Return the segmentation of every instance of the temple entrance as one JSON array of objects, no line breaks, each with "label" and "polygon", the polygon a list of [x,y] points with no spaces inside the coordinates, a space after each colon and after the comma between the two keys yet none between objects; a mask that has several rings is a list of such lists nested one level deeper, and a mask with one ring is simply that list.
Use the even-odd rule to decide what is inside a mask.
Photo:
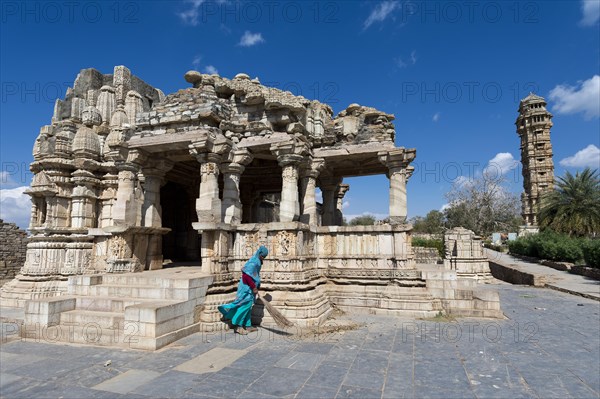
[{"label": "temple entrance", "polygon": [[196,197],[193,193],[192,187],[169,181],[166,185],[162,187],[160,193],[162,212],[162,223],[163,227],[170,228],[170,232],[163,236],[163,242],[162,246],[163,256],[166,264],[170,263],[195,262],[198,266],[200,263],[200,237],[197,231],[192,228],[192,223],[197,222],[197,217],[195,209],[195,201]]},{"label": "temple entrance", "polygon": [[240,186],[240,198],[243,206],[242,219],[242,223],[270,223],[279,221],[279,208],[281,200],[282,174],[282,169],[275,160],[261,158],[259,154],[246,169],[244,173],[241,177]]}]

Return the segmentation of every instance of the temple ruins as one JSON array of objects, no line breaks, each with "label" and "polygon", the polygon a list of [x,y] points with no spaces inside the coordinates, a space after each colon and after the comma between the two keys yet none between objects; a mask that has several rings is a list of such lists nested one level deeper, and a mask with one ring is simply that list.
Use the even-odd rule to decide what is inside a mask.
[{"label": "temple ruins", "polygon": [[[455,263],[422,270],[415,263],[407,214],[407,184],[417,150],[395,146],[394,115],[354,103],[334,117],[331,106],[267,86],[243,73],[232,79],[190,71],[184,77],[192,86],[167,95],[133,75],[125,66],[117,66],[111,75],[92,69],[82,70],[63,100],[57,100],[51,124],[42,127],[33,147],[32,182],[28,192],[33,203],[26,260],[18,276],[0,290],[3,305],[25,307],[24,337],[48,335],[59,341],[156,349],[192,332],[224,328],[216,306],[233,300],[243,264],[262,243],[271,251],[262,268],[262,291],[269,295],[273,304],[300,327],[314,326],[324,321],[335,307],[349,312],[426,317],[444,313],[469,316],[502,317],[497,293],[477,288],[477,272],[489,273],[481,258],[465,277]],[[342,199],[349,188],[343,178],[385,174],[389,179],[389,216],[387,223],[370,226],[343,226]],[[255,322],[269,323],[269,317],[256,305]],[[470,255],[459,250],[460,263]],[[317,202],[317,188],[322,194],[322,203]],[[462,237],[458,248],[466,248]]]}]

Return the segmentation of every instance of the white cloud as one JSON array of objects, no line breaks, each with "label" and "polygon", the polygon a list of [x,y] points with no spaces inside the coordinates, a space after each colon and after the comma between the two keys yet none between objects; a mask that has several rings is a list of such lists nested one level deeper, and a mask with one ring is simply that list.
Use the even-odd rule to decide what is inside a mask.
[{"label": "white cloud", "polygon": [[438,122],[440,118],[441,115],[440,112],[436,112],[433,116],[432,119],[434,122]]},{"label": "white cloud", "polygon": [[451,207],[451,204],[449,203],[445,203],[447,204],[443,204],[438,211],[443,212],[447,209]]},{"label": "white cloud", "polygon": [[452,183],[457,186],[462,187],[466,186],[472,183],[473,182],[473,178],[471,178],[464,176],[458,176],[458,177],[454,179]]},{"label": "white cloud", "polygon": [[0,189],[0,219],[2,219],[6,222],[15,223],[20,227],[24,229],[28,228],[31,211],[31,204],[30,197],[23,192],[29,187],[27,186],[24,186],[11,189]]},{"label": "white cloud", "polygon": [[396,1],[383,1],[374,8],[368,17],[365,21],[363,25],[364,30],[368,29],[373,23],[378,22],[382,22],[398,7],[400,3]]},{"label": "white cloud", "polygon": [[202,56],[200,55],[196,55],[192,61],[192,65],[197,69],[200,65],[202,58]]},{"label": "white cloud", "polygon": [[406,60],[399,56],[394,59],[396,66],[400,68],[404,68],[410,65],[415,65],[417,60],[416,51],[413,50],[410,55]]},{"label": "white cloud", "polygon": [[411,52],[410,59],[413,65],[416,64],[417,59],[416,55],[416,51],[414,50]]},{"label": "white cloud", "polygon": [[559,85],[550,91],[549,99],[557,104],[552,108],[558,113],[563,114],[584,113],[584,118],[589,119],[600,116],[600,75],[596,75],[585,81],[579,82],[579,86]]},{"label": "white cloud", "polygon": [[580,24],[584,26],[591,26],[597,23],[600,18],[600,0],[581,0],[581,7],[582,13],[583,15]]},{"label": "white cloud", "polygon": [[239,45],[245,47],[249,47],[266,41],[263,38],[261,33],[252,33],[249,31],[245,31],[243,35],[240,40]]},{"label": "white cloud", "polygon": [[346,209],[350,206],[350,202],[348,201],[344,201],[342,204],[342,209]]},{"label": "white cloud", "polygon": [[559,164],[564,167],[581,167],[579,168],[590,167],[596,169],[600,168],[600,148],[599,148],[592,144],[590,144],[585,148],[579,151],[575,155],[562,159]]},{"label": "white cloud", "polygon": [[185,3],[189,8],[177,14],[180,18],[184,24],[194,26],[198,25],[198,18],[200,13],[199,12],[201,6],[206,0],[186,0]]},{"label": "white cloud", "polygon": [[217,74],[219,73],[217,69],[212,65],[208,65],[204,68],[204,72],[208,74]]},{"label": "white cloud", "polygon": [[514,169],[518,166],[519,162],[515,160],[511,153],[498,153],[494,158],[490,160],[487,166],[484,170],[484,173],[489,176],[495,177],[499,177]]}]

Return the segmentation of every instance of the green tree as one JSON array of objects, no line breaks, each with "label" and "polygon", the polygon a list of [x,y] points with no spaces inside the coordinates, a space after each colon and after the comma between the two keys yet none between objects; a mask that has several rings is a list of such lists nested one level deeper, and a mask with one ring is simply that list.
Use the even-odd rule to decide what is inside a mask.
[{"label": "green tree", "polygon": [[374,225],[376,221],[377,220],[375,216],[371,215],[362,215],[364,216],[359,216],[352,219],[348,224],[350,226],[359,226]]},{"label": "green tree", "polygon": [[567,171],[564,177],[557,177],[555,184],[555,189],[546,193],[542,198],[538,215],[538,224],[542,227],[546,227],[558,232],[566,233],[572,236],[592,236],[600,233],[600,178],[597,170],[586,169],[573,175]]},{"label": "green tree", "polygon": [[446,195],[450,205],[444,211],[447,227],[452,228],[461,226],[483,236],[487,236],[496,231],[516,231],[522,223],[520,216],[520,202],[517,196],[509,191],[505,186],[506,180],[503,176],[494,176],[485,172],[479,177],[455,182],[451,189]]},{"label": "green tree", "polygon": [[416,217],[412,219],[413,228],[413,232],[417,233],[438,234],[442,233],[445,229],[444,222],[445,224],[445,218],[443,213],[439,211],[435,210],[431,210],[426,216],[425,218],[421,217]]}]

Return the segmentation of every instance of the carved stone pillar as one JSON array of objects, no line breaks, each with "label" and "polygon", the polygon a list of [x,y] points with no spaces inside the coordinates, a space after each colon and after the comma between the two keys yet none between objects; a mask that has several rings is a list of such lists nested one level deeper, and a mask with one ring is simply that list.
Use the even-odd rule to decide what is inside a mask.
[{"label": "carved stone pillar", "polygon": [[301,184],[301,195],[302,199],[301,208],[301,213],[300,221],[309,224],[317,224],[318,220],[317,213],[316,199],[315,195],[316,187],[316,181],[320,173],[325,168],[325,162],[323,158],[312,159],[312,162],[304,169]]},{"label": "carved stone pillar", "polygon": [[97,197],[94,191],[100,182],[91,172],[79,169],[73,173],[72,182],[77,185],[72,194],[71,219],[71,227],[76,228],[92,228],[97,227],[96,202]]},{"label": "carved stone pillar", "polygon": [[282,173],[282,187],[280,207],[280,221],[283,222],[298,220],[300,213],[299,195],[298,186],[298,164],[304,158],[299,155],[289,154],[279,156],[278,161],[283,170]]},{"label": "carved stone pillar", "polygon": [[160,160],[156,161],[151,161],[148,166],[142,168],[145,179],[144,190],[144,202],[142,206],[142,225],[148,227],[162,227],[162,211],[160,203],[160,189],[163,182],[164,176],[173,166],[173,162],[166,160]]},{"label": "carved stone pillar", "polygon": [[252,157],[247,149],[234,151],[230,156],[231,161],[223,164],[222,167],[224,186],[223,192],[222,211],[221,215],[223,222],[233,224],[241,223],[242,219],[242,204],[240,200],[240,195],[239,182],[246,165],[251,162]]},{"label": "carved stone pillar", "polygon": [[320,187],[323,195],[322,222],[322,226],[328,226],[335,225],[336,223],[335,213],[336,209],[336,199],[335,194],[342,179],[340,178],[328,178],[324,179],[321,179],[321,183]]},{"label": "carved stone pillar", "polygon": [[336,200],[335,223],[336,225],[341,226],[343,223],[343,199],[346,193],[350,188],[348,184],[340,184],[335,194]]},{"label": "carved stone pillar", "polygon": [[201,183],[200,184],[199,195],[196,201],[196,210],[199,223],[205,222],[218,223],[222,222],[221,216],[222,206],[219,194],[218,176],[220,172],[219,165],[222,159],[223,155],[229,152],[231,148],[231,142],[222,136],[218,136],[213,133],[207,133],[205,136],[189,145],[190,154],[194,155],[200,164]]},{"label": "carved stone pillar", "polygon": [[116,201],[116,195],[118,188],[118,175],[108,172],[102,178],[102,191],[100,197],[100,210],[99,223],[98,227],[102,228],[112,226],[114,225],[113,214],[113,207]]},{"label": "carved stone pillar", "polygon": [[282,187],[280,207],[280,221],[283,222],[298,220],[300,215],[300,208],[298,184],[299,165],[301,161],[310,154],[308,143],[304,141],[301,137],[294,137],[289,141],[272,145],[270,149],[272,153],[276,155],[280,166],[282,167]]},{"label": "carved stone pillar", "polygon": [[390,224],[400,224],[406,222],[407,212],[407,199],[406,184],[414,168],[408,165],[414,160],[416,153],[416,149],[406,149],[402,147],[392,151],[379,153],[378,155],[381,162],[389,168],[388,176],[390,180],[389,205]]},{"label": "carved stone pillar", "polygon": [[196,201],[196,210],[199,222],[221,222],[221,201],[219,197],[219,191],[218,180],[220,155],[213,153],[204,153],[197,155],[197,159],[201,164],[200,168],[201,180],[199,192],[199,196]]},{"label": "carved stone pillar", "polygon": [[130,162],[123,162],[117,165],[118,171],[118,179],[117,198],[115,203],[112,208],[112,217],[115,225],[126,226],[135,226],[136,222],[136,214],[133,208],[136,202],[135,197],[135,190],[137,166]]}]

